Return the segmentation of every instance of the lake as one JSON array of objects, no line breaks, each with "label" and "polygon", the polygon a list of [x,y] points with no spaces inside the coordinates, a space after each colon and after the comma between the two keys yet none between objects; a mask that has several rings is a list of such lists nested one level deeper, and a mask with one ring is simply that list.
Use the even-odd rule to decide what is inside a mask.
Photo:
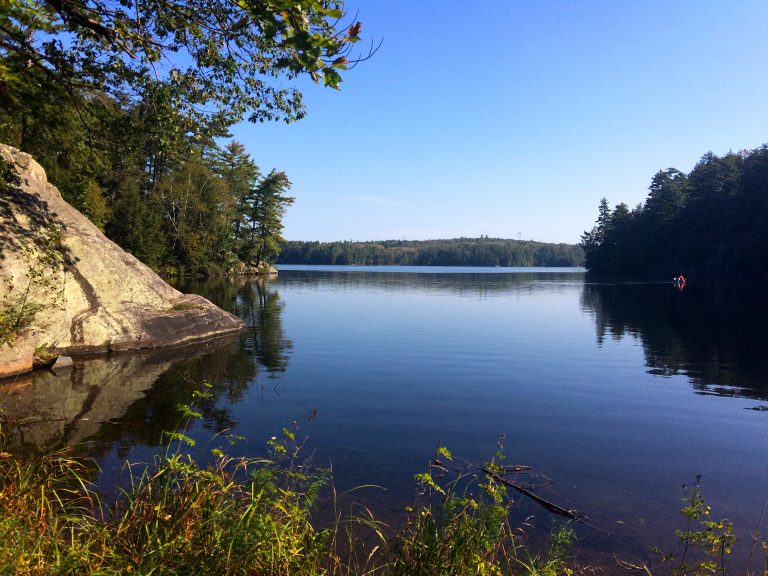
[{"label": "lake", "polygon": [[[105,486],[117,481],[124,458],[147,459],[157,450],[160,433],[178,421],[176,405],[193,402],[192,393],[206,383],[215,396],[202,402],[203,420],[189,430],[202,454],[231,434],[241,437],[229,450],[236,455],[263,455],[266,441],[286,427],[294,430],[317,465],[332,465],[337,490],[372,484],[354,496],[394,523],[415,493],[413,474],[425,470],[437,446],[445,446],[465,461],[480,463],[492,456],[502,433],[507,464],[530,465],[538,476],[528,477],[542,496],[563,507],[582,510],[591,520],[577,526],[579,558],[613,564],[613,552],[632,562],[653,562],[652,545],[672,549],[684,489],[700,475],[703,494],[716,517],[735,521],[743,559],[768,493],[768,293],[748,286],[702,285],[691,278],[682,292],[670,283],[595,282],[578,269],[445,268],[281,266],[280,275],[269,283],[219,279],[183,282],[178,288],[203,295],[247,320],[249,330],[223,345],[212,343],[199,348],[99,359],[80,366],[77,380],[42,376],[22,392],[8,394],[12,409],[32,411],[37,419],[21,430],[27,441],[76,443],[102,463]],[[532,517],[532,542],[551,529],[556,519],[522,495],[515,495],[519,520]]]}]

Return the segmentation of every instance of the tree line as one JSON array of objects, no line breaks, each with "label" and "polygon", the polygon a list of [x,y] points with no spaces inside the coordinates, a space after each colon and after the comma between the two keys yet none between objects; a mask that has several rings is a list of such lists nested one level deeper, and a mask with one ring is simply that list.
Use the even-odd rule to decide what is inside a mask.
[{"label": "tree line", "polygon": [[757,148],[719,156],[710,152],[704,155],[690,173],[686,174],[674,168],[659,171],[653,176],[646,200],[631,210],[624,202],[612,208],[604,197],[601,201],[595,226],[582,235],[581,243],[585,254],[585,266],[593,272],[639,275],[665,274],[671,276],[681,273],[686,275],[767,277],[765,259],[768,249],[768,144]]},{"label": "tree line", "polygon": [[112,239],[150,266],[192,273],[214,273],[229,270],[238,264],[273,260],[280,248],[283,211],[292,203],[287,174],[274,169],[263,174],[241,144],[231,140],[228,127],[244,119],[256,122],[275,120],[294,121],[306,115],[301,93],[290,85],[300,75],[333,88],[339,87],[342,72],[354,64],[351,48],[360,38],[360,22],[344,23],[343,2],[337,0],[208,2],[203,0],[140,0],[127,4],[121,0],[9,0],[0,11],[0,141],[29,153],[45,168],[49,179],[69,202],[85,214]]},{"label": "tree line", "polygon": [[515,267],[543,266],[564,267],[580,266],[583,262],[583,251],[579,245],[557,244],[484,237],[418,241],[397,240],[358,242],[347,241],[329,242],[288,241],[284,244],[277,263],[295,264],[352,265],[408,265],[431,266],[492,266]]},{"label": "tree line", "polygon": [[[92,107],[85,99],[77,107],[60,104],[54,109],[59,121],[53,126],[47,107],[7,105],[7,93],[0,100],[3,109],[10,112],[0,130],[0,140],[30,153],[46,170],[50,181],[57,186],[63,197],[106,233],[109,238],[150,266],[170,272],[198,274],[216,274],[233,269],[239,261],[247,263],[273,260],[279,250],[283,212],[294,201],[287,193],[291,185],[285,173],[275,170],[263,174],[241,144],[233,140],[220,147],[214,140],[200,141],[188,135],[177,134],[174,142],[169,142],[169,135],[154,125],[156,118],[148,117],[140,107],[125,108],[115,105],[107,109],[100,103]],[[32,86],[26,90],[24,103],[56,98],[48,92],[40,93]],[[82,114],[101,115],[86,129],[78,116]]]}]

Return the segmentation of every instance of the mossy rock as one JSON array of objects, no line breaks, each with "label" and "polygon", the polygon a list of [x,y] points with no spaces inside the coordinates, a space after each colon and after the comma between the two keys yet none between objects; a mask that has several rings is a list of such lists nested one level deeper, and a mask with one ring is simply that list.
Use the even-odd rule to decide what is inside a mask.
[{"label": "mossy rock", "polygon": [[37,369],[40,368],[50,368],[55,363],[59,356],[58,354],[52,353],[46,346],[42,346],[35,349],[33,357],[33,367]]}]

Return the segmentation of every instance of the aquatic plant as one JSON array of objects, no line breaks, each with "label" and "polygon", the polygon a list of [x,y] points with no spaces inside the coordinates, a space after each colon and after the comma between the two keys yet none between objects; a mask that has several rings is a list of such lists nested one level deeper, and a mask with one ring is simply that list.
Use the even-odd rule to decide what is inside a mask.
[{"label": "aquatic plant", "polygon": [[[711,515],[712,509],[704,500],[701,487],[701,477],[697,476],[689,492],[688,487],[684,486],[683,506],[680,512],[685,522],[684,528],[676,530],[679,552],[664,552],[657,548],[653,550],[660,556],[662,563],[671,567],[671,575],[676,576],[701,576],[718,573],[725,575],[727,571],[726,566],[726,558],[732,552],[736,539],[733,530],[733,524],[726,519],[714,520]],[[759,530],[762,520],[762,516],[753,537],[752,554],[759,540]],[[752,553],[750,554],[744,573],[751,574]],[[762,573],[768,573],[768,556],[766,556],[766,566]],[[768,550],[764,541],[761,546],[764,551]]]},{"label": "aquatic plant", "polygon": [[[349,495],[337,494],[330,470],[316,467],[302,456],[303,443],[290,428],[269,440],[264,458],[234,458],[214,447],[202,464],[193,456],[194,441],[182,431],[168,434],[164,451],[148,463],[126,463],[128,483],[111,503],[101,501],[96,487],[87,480],[93,475],[93,464],[61,450],[50,454],[33,454],[12,447],[0,424],[0,574],[33,575],[64,574],[164,574],[306,576],[430,576],[437,575],[550,576],[600,572],[598,567],[574,566],[570,556],[575,534],[567,520],[553,530],[547,552],[536,553],[526,546],[524,530],[509,521],[512,502],[502,476],[514,467],[504,466],[503,441],[488,463],[470,467],[441,446],[425,471],[415,475],[419,491],[397,531],[377,520],[371,509],[355,504],[349,514],[341,514],[340,502]],[[682,551],[664,555],[660,569],[680,576],[726,573],[725,557],[735,543],[731,524],[725,520],[713,521],[697,480],[682,509],[685,525],[677,534]],[[763,550],[768,568],[768,550],[757,526],[752,551]],[[193,406],[184,406],[181,413],[186,421],[200,416]],[[650,567],[619,563],[650,576]],[[198,400],[207,397],[205,391],[196,393]]]}]

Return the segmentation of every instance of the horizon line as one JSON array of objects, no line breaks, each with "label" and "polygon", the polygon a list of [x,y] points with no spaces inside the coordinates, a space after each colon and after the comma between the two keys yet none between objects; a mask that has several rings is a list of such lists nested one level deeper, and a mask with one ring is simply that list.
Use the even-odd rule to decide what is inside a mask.
[{"label": "horizon line", "polygon": [[474,237],[460,236],[462,237],[444,238],[418,239],[395,238],[370,240],[355,240],[351,239],[341,240],[313,240],[285,239],[285,242],[307,242],[330,243],[368,243],[391,242],[431,242],[446,241],[469,240],[491,240],[517,242],[533,242],[543,244],[560,244],[578,246],[580,242],[571,243],[569,242],[556,242],[528,239],[522,239],[482,236]]}]

